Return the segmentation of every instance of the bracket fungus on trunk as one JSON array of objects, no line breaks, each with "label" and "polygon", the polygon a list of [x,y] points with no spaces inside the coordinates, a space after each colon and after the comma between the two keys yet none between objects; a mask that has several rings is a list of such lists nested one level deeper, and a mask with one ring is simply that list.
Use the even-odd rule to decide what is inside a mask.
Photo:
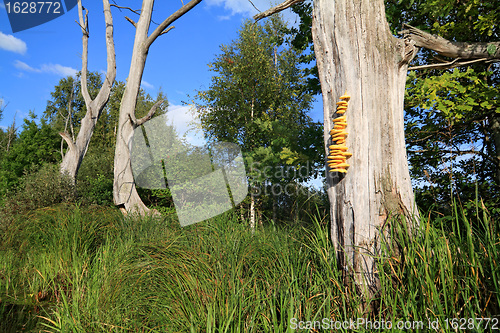
[{"label": "bracket fungus on trunk", "polygon": [[347,111],[348,103],[350,96],[345,94],[339,98],[341,101],[337,102],[337,108],[336,113],[340,116],[333,119],[334,124],[335,122],[334,128],[330,131],[331,139],[334,144],[329,146],[330,152],[328,158],[328,165],[330,168],[330,172],[347,173],[347,169],[350,165],[345,161],[353,155],[347,151],[347,146],[345,146],[345,139],[348,133],[346,131],[347,124],[345,112]]}]

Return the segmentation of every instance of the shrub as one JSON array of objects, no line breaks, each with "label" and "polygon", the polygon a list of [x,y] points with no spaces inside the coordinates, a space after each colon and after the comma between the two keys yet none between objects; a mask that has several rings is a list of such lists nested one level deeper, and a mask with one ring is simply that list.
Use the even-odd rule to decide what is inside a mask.
[{"label": "shrub", "polygon": [[52,164],[45,164],[37,172],[25,174],[21,182],[16,191],[11,197],[7,198],[0,214],[7,217],[13,213],[22,214],[38,208],[51,206],[55,204],[74,201],[75,197],[75,189],[72,180],[67,176],[61,174],[58,165]]},{"label": "shrub", "polygon": [[97,174],[96,177],[87,176],[87,178],[84,182],[78,183],[78,194],[80,201],[84,204],[95,204],[103,206],[113,206],[113,178],[109,178],[101,174]]}]

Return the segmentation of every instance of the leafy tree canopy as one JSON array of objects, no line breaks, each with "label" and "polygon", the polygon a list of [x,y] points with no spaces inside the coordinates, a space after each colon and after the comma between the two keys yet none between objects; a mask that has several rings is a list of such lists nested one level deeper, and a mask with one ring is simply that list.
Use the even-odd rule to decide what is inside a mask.
[{"label": "leafy tree canopy", "polygon": [[[221,54],[208,66],[214,74],[210,88],[197,94],[197,105],[202,123],[210,139],[236,143],[242,147],[249,169],[258,165],[261,171],[253,177],[259,181],[269,180],[274,183],[301,176],[287,176],[281,171],[288,166],[292,168],[302,168],[309,162],[308,170],[303,175],[302,180],[309,178],[317,171],[323,154],[321,125],[312,121],[307,114],[311,107],[312,95],[308,93],[306,75],[300,66],[300,55],[294,48],[284,42],[284,22],[278,17],[273,17],[261,25],[250,21],[244,23],[239,33],[239,38],[230,44],[221,46]],[[260,172],[264,169],[273,171],[268,173]]]}]

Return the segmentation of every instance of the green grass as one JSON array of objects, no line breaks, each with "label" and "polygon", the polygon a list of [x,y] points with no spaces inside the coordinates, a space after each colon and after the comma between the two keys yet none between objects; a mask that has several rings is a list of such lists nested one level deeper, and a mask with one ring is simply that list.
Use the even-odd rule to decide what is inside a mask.
[{"label": "green grass", "polygon": [[[32,212],[29,216],[17,217],[0,239],[0,332],[28,331],[65,332],[293,332],[291,320],[316,321],[328,318],[338,321],[360,318],[361,299],[351,286],[345,285],[338,270],[332,244],[329,238],[327,217],[314,217],[315,225],[305,228],[299,225],[292,227],[262,227],[252,234],[236,215],[228,214],[181,229],[175,220],[144,218],[125,218],[111,208],[64,205]],[[500,270],[498,265],[500,245],[499,230],[483,209],[479,210],[472,222],[457,207],[454,216],[432,221],[422,216],[417,234],[410,238],[395,220],[386,237],[394,241],[383,248],[378,269],[381,283],[380,292],[372,302],[373,311],[366,318],[374,321],[422,321],[427,331],[447,332],[445,318],[488,318],[500,313]],[[439,321],[439,330],[428,330],[428,319]]]}]

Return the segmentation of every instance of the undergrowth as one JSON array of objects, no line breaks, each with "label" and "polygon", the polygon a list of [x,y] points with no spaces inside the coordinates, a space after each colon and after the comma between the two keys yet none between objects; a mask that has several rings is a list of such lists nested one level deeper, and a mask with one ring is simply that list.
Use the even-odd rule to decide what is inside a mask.
[{"label": "undergrowth", "polygon": [[[354,292],[353,286],[347,285],[337,267],[334,248],[330,239],[328,217],[314,216],[314,226],[306,227],[296,224],[288,227],[264,226],[252,233],[236,214],[228,213],[207,221],[183,228],[174,219],[124,217],[112,208],[59,205],[16,217],[0,240],[0,332],[30,331],[41,332],[290,332],[300,328],[313,327],[318,331],[330,325],[361,318],[366,321],[392,323],[393,327],[384,331],[397,331],[397,323],[423,323],[422,331],[448,332],[446,318],[491,318],[500,313],[499,230],[484,209],[472,221],[456,207],[453,219],[431,220],[422,215],[417,232],[410,237],[398,223],[393,223],[385,238],[393,240],[378,253],[380,290],[372,301],[371,313],[361,313],[362,298]],[[352,324],[337,331],[373,331],[364,324],[353,330]],[[429,321],[438,323],[438,329],[429,329]],[[489,331],[482,323],[475,332]]]}]

